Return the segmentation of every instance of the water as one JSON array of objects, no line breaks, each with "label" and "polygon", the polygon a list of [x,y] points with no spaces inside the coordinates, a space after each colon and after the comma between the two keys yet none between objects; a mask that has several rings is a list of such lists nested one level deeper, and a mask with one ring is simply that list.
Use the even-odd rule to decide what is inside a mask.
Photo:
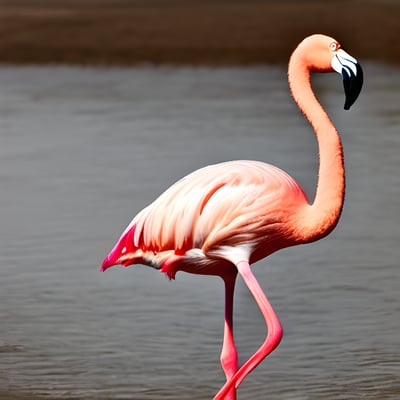
[{"label": "water", "polygon": [[[211,163],[232,159],[260,159],[277,165],[294,175],[312,198],[316,181],[317,160],[315,139],[288,95],[285,67],[268,67],[216,69],[200,68],[147,67],[132,69],[102,69],[51,67],[1,67],[0,72],[0,266],[0,392],[24,393],[48,399],[196,399],[211,399],[224,382],[219,360],[223,323],[223,287],[220,279],[179,273],[175,282],[170,282],[161,274],[146,267],[114,268],[103,274],[98,271],[99,265],[131,218],[169,185],[188,172]],[[343,216],[337,229],[326,239],[311,245],[284,250],[255,265],[253,269],[283,322],[285,335],[280,347],[247,378],[238,392],[240,399],[314,400],[319,399],[394,399],[400,398],[400,274],[399,261],[400,135],[400,70],[376,64],[365,64],[366,83],[361,97],[350,112],[343,111],[343,92],[339,76],[323,75],[314,82],[317,92],[344,138],[347,172],[347,194]],[[235,326],[241,363],[245,360],[263,340],[264,327],[256,305],[242,282],[238,283],[235,307]]]}]

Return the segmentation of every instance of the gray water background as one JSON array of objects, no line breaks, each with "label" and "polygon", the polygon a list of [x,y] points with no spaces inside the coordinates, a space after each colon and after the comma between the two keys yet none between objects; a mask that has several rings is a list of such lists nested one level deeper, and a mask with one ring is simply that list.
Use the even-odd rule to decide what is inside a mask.
[{"label": "gray water background", "polygon": [[[24,392],[50,399],[196,399],[211,399],[225,381],[219,363],[223,324],[223,284],[218,278],[178,273],[176,281],[169,282],[163,274],[143,266],[115,267],[105,273],[98,272],[100,263],[134,215],[177,179],[204,165],[232,159],[255,159],[275,164],[293,175],[313,198],[317,173],[317,148],[312,131],[294,105],[288,92],[285,67],[211,68],[140,67],[126,68],[9,67],[0,69],[0,392]],[[347,171],[347,196],[342,218],[334,233],[320,242],[281,251],[254,265],[253,269],[281,319],[285,334],[280,346],[244,382],[238,392],[239,400],[366,399],[400,399],[400,215],[400,69],[365,62],[365,87],[353,109],[345,113],[341,80],[336,74],[319,76],[313,81],[317,92],[343,137]],[[253,299],[239,280],[235,300],[235,328],[241,363],[246,360],[262,341],[266,330]]]}]

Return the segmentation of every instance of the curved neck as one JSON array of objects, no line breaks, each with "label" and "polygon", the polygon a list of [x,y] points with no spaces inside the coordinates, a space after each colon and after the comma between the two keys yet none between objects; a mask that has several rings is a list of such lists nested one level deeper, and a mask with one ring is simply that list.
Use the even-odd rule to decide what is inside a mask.
[{"label": "curved neck", "polygon": [[314,202],[300,211],[298,222],[301,233],[301,241],[308,242],[318,239],[328,234],[336,225],[339,219],[344,201],[345,181],[343,150],[338,132],[316,98],[312,90],[310,80],[310,69],[305,60],[302,49],[298,47],[290,58],[288,76],[289,84],[294,100],[313,128],[317,139],[319,150],[319,167],[317,187]]}]

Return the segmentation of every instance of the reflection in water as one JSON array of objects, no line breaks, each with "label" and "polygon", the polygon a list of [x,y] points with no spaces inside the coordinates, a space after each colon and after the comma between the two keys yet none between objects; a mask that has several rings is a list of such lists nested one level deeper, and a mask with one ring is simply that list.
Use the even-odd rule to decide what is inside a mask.
[{"label": "reflection in water", "polygon": [[[4,68],[0,68],[0,182],[1,186],[0,271],[0,390],[26,391],[63,399],[211,399],[224,380],[218,361],[223,327],[223,286],[217,278],[178,274],[176,282],[168,282],[162,274],[144,267],[116,268],[102,275],[98,270],[101,260],[132,217],[178,178],[206,164],[232,159],[260,159],[279,166],[296,178],[312,198],[315,188],[317,165],[316,143],[312,133],[288,96],[285,68],[271,67],[215,69],[193,68],[85,69],[54,67]],[[394,399],[400,397],[399,272],[398,224],[400,124],[399,100],[400,82],[398,69],[368,63],[364,66],[366,85],[357,103],[349,113],[342,110],[343,96],[340,78],[325,75],[314,80],[318,94],[344,138],[347,173],[347,195],[342,220],[332,235],[320,242],[279,252],[253,268],[280,316],[286,333],[280,347],[246,379],[239,392],[240,399]],[[242,362],[259,346],[264,334],[263,322],[247,289],[239,282],[234,310],[239,352]]]}]

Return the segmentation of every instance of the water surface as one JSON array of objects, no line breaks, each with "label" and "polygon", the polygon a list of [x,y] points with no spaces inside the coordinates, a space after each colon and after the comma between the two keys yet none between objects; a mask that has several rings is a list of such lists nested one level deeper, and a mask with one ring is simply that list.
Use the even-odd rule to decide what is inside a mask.
[{"label": "water surface", "polygon": [[[219,279],[179,273],[175,282],[170,282],[161,274],[146,267],[114,268],[101,275],[99,265],[131,218],[178,178],[204,165],[231,159],[257,159],[278,165],[297,179],[312,198],[316,182],[317,150],[314,136],[292,102],[287,89],[285,67],[229,68],[225,69],[156,67],[128,69],[102,69],[51,67],[1,67],[0,72],[0,322],[0,391],[25,392],[51,399],[144,399],[210,400],[224,382],[219,360],[223,323],[223,286]],[[339,76],[323,76],[315,81],[318,94],[344,138],[347,173],[347,195],[341,223],[329,237],[311,245],[284,250],[255,265],[253,269],[283,322],[285,336],[279,348],[247,378],[238,392],[240,400],[268,399],[292,400],[347,399],[396,399],[400,397],[400,272],[399,261],[400,137],[400,70],[367,63],[363,94],[350,112],[343,111],[343,91]],[[261,344],[265,331],[258,309],[243,283],[238,282],[235,307],[235,326],[241,363]]]}]

